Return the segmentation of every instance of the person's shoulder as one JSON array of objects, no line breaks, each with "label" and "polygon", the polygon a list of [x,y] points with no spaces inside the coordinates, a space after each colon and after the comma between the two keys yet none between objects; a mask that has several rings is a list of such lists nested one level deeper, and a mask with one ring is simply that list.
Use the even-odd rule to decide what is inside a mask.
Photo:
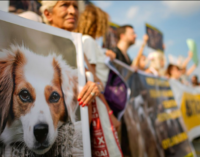
[{"label": "person's shoulder", "polygon": [[83,35],[82,38],[83,43],[84,41],[95,42],[95,41],[91,36],[87,35]]}]

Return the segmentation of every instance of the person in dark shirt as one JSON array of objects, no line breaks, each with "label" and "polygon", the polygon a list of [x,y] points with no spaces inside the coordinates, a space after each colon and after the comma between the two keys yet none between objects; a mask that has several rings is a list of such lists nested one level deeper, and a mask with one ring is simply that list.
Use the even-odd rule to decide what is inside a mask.
[{"label": "person in dark shirt", "polygon": [[128,65],[131,65],[132,61],[128,55],[127,52],[128,48],[135,43],[136,37],[136,35],[132,26],[130,25],[126,25],[122,26],[118,28],[117,28],[116,32],[118,40],[117,47],[113,48],[112,51],[116,53],[116,59],[117,59],[123,62]]},{"label": "person in dark shirt", "polygon": [[[128,55],[127,52],[128,48],[135,43],[136,35],[132,26],[128,25],[125,25],[118,28],[117,28],[116,32],[116,36],[118,40],[117,46],[111,50],[116,54],[116,59],[117,59],[130,66],[131,66],[132,62],[132,61]],[[123,116],[121,120],[121,130],[119,134],[123,135],[123,137],[120,142],[122,147],[122,151],[124,155],[131,156],[131,154],[128,135],[127,127],[125,121],[127,122]],[[121,66],[119,66],[116,64],[114,64],[116,69],[117,69],[120,74],[122,71]],[[126,112],[125,113],[126,115]]]}]

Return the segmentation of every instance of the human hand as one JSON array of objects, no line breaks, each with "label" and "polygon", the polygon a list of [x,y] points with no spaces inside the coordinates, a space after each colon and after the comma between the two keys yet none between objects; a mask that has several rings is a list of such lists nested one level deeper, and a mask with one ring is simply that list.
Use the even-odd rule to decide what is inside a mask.
[{"label": "human hand", "polygon": [[116,53],[115,53],[111,50],[107,50],[105,54],[107,56],[112,60],[114,60],[116,57]]},{"label": "human hand", "polygon": [[112,114],[111,117],[110,117],[114,127],[115,127],[116,130],[118,130],[121,125],[120,121],[118,121],[116,117]]},{"label": "human hand", "polygon": [[96,97],[100,95],[100,91],[96,83],[90,81],[89,80],[85,86],[84,86],[82,90],[79,94],[78,97],[79,105],[83,107],[86,106],[88,106],[95,98]]},{"label": "human hand", "polygon": [[146,33],[143,37],[143,40],[146,44],[149,38],[147,34]]},{"label": "human hand", "polygon": [[138,71],[139,70],[138,66],[135,66],[133,62],[130,67],[131,68],[135,71]]},{"label": "human hand", "polygon": [[162,45],[164,51],[166,48],[165,44]]}]

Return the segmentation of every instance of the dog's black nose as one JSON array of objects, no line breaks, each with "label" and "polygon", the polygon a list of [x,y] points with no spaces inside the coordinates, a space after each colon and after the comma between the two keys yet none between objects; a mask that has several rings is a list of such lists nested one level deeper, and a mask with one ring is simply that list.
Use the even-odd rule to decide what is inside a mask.
[{"label": "dog's black nose", "polygon": [[48,134],[48,125],[46,124],[38,124],[34,126],[34,131],[33,129],[34,135],[36,139],[39,143],[43,143],[45,140]]}]

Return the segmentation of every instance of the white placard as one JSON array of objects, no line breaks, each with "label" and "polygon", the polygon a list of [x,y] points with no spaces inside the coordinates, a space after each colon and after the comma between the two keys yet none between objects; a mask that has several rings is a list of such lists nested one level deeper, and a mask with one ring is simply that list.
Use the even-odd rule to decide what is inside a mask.
[{"label": "white placard", "polygon": [[8,0],[6,1],[0,1],[0,10],[7,12],[10,10],[8,10],[9,8],[9,1]]},{"label": "white placard", "polygon": [[[83,56],[82,45],[81,34],[79,33],[74,33],[70,32],[44,24],[29,20],[23,18],[16,15],[7,13],[2,11],[0,11],[0,22],[8,24],[0,25],[0,34],[6,38],[6,36],[5,31],[1,31],[1,29],[6,31],[8,33],[7,36],[13,37],[14,44],[17,40],[22,39],[24,35],[29,37],[30,38],[26,38],[33,44],[30,44],[34,50],[35,49],[42,51],[44,50],[42,49],[37,48],[37,44],[39,48],[40,47],[44,44],[48,45],[49,43],[49,39],[52,43],[53,44],[49,46],[51,46],[57,43],[58,47],[57,50],[63,49],[63,47],[61,43],[57,40],[54,38],[59,37],[64,38],[73,43],[75,47],[76,54],[70,56],[70,58],[76,55],[76,59],[78,71],[78,91],[80,92],[83,87],[85,84],[85,76],[84,61]],[[83,107],[80,108],[81,114],[81,119],[82,127],[82,135],[83,147],[84,157],[91,157],[90,135],[89,132],[88,115],[88,111],[87,107],[81,108]],[[3,48],[7,46],[6,40],[7,41],[11,41],[8,38],[4,40],[4,44],[0,44],[2,49]],[[16,36],[14,35],[16,34],[12,32],[17,32],[19,30],[21,35]],[[64,50],[67,50],[66,51],[71,48],[69,47],[65,47]],[[14,24],[14,25],[16,25],[11,27],[9,26]],[[9,27],[5,27],[5,25],[8,25]],[[35,31],[35,34],[31,33]],[[83,157],[78,155],[77,157]],[[17,30],[12,31],[16,28]],[[10,28],[14,28],[12,30]],[[36,44],[36,46],[33,45]]]}]

